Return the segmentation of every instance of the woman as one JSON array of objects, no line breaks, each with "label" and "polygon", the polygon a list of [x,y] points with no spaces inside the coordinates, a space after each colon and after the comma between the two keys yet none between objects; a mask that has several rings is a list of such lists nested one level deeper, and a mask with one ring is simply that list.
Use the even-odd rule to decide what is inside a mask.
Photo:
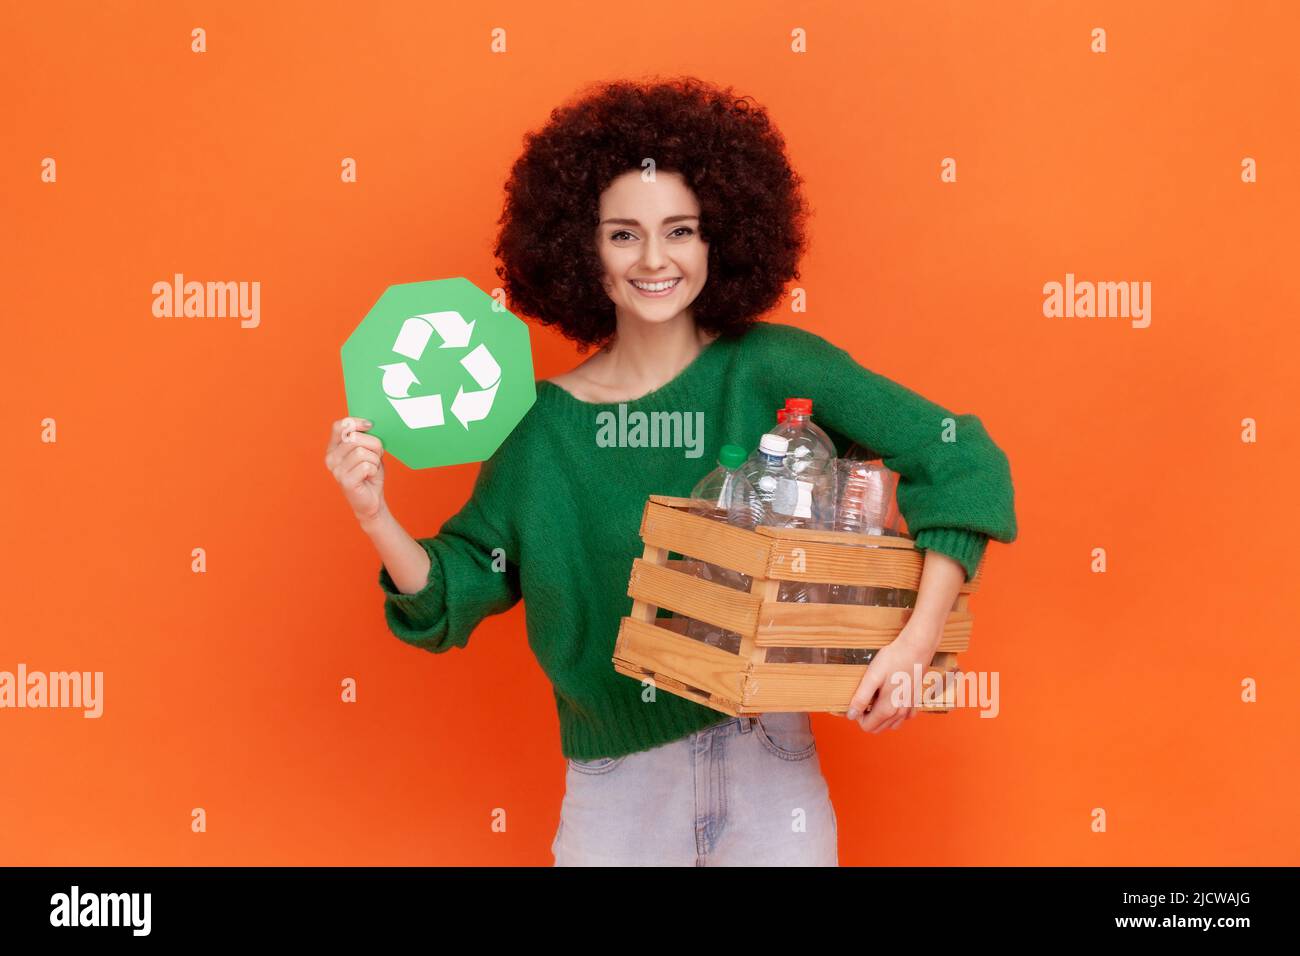
[{"label": "woman", "polygon": [[[560,823],[552,847],[557,865],[837,865],[836,823],[807,714],[775,713],[736,719],[617,673],[611,663],[632,560],[640,555],[639,523],[648,494],[686,495],[728,442],[754,448],[787,397],[807,397],[841,453],[851,440],[876,449],[899,475],[898,504],[925,562],[915,608],[900,636],[875,656],[847,714],[865,730],[896,729],[914,713],[880,690],[890,675],[930,661],[960,584],[975,571],[990,536],[1009,543],[1016,534],[1010,466],[975,416],[954,414],[858,364],[849,354],[811,333],[758,319],[780,301],[804,250],[806,207],[780,135],[761,106],[688,77],[667,83],[605,83],[554,112],[544,129],[529,135],[510,176],[496,253],[512,310],[532,316],[595,353],[567,373],[539,382],[536,403],[480,471],[470,500],[432,537],[412,539],[383,501],[383,447],[364,420],[336,421],[325,461],[378,552],[387,625],[398,638],[434,653],[465,645],[478,622],[525,599],[529,643],[554,688],[567,774]],[[698,425],[664,441],[640,441],[607,427],[613,416],[671,412]]]}]

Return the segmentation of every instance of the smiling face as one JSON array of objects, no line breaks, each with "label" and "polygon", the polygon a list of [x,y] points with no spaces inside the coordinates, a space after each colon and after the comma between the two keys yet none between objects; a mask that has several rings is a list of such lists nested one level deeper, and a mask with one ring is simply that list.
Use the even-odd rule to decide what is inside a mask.
[{"label": "smiling face", "polygon": [[657,171],[655,181],[643,182],[640,171],[632,170],[616,178],[600,196],[596,242],[604,269],[603,285],[620,318],[657,323],[666,322],[680,315],[697,297],[707,278],[708,245],[699,237],[699,203],[680,173]]}]

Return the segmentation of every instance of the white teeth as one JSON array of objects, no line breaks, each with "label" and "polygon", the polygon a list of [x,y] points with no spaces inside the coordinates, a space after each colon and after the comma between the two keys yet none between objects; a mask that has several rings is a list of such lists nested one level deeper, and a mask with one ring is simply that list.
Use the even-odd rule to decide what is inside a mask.
[{"label": "white teeth", "polygon": [[647,291],[654,292],[663,291],[672,287],[680,281],[679,278],[667,281],[652,283],[643,282],[638,280],[631,280],[632,284],[638,288]]}]

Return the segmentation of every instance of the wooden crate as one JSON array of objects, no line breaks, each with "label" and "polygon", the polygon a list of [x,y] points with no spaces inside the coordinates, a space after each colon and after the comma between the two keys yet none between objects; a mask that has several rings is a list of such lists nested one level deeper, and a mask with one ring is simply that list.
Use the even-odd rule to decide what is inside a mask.
[{"label": "wooden crate", "polygon": [[[763,527],[751,531],[690,513],[691,499],[652,495],[646,503],[640,530],[645,553],[634,561],[627,592],[634,601],[630,615],[622,618],[612,661],[616,670],[732,716],[778,711],[820,711],[844,714],[869,665],[766,662],[769,647],[881,648],[896,639],[912,609],[838,604],[799,603],[776,600],[781,580],[917,590],[925,556],[908,537]],[[980,586],[982,562],[974,578],[963,584],[929,669],[957,674],[956,655],[968,648],[972,619],[966,600]],[[684,636],[685,618],[658,618],[659,607],[741,634],[739,654]],[[740,572],[753,579],[749,593],[692,576],[685,560],[668,560],[670,552]],[[954,704],[949,684],[949,697],[919,708],[924,713],[946,713]]]}]

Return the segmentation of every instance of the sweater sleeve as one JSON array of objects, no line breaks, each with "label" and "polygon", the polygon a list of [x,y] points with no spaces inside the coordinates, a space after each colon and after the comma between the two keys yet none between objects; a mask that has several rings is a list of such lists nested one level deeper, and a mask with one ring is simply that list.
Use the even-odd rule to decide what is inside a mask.
[{"label": "sweater sleeve", "polygon": [[496,530],[509,525],[496,502],[493,460],[482,464],[472,494],[460,510],[445,521],[436,536],[417,539],[430,557],[429,575],[421,591],[410,594],[401,593],[381,561],[378,580],[385,597],[384,610],[387,625],[396,638],[435,654],[466,645],[473,630],[485,617],[510,610],[521,598],[515,541]]},{"label": "sweater sleeve", "polygon": [[1008,458],[975,415],[954,413],[895,382],[862,366],[847,352],[813,333],[790,326],[780,326],[776,367],[785,373],[773,376],[790,390],[776,400],[798,396],[813,399],[813,420],[878,452],[886,467],[898,472],[897,502],[918,550],[934,549],[962,563],[968,580],[975,574],[990,538],[1009,544],[1017,535],[1013,484]]}]

